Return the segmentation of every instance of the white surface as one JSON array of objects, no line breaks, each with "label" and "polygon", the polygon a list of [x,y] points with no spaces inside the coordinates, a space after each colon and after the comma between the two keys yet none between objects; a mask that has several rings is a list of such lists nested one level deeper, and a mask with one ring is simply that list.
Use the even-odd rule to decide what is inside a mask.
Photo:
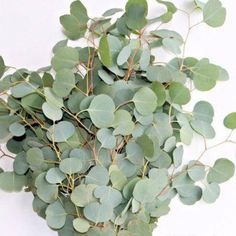
[{"label": "white surface", "polygon": [[[52,46],[63,37],[60,31],[60,26],[58,22],[58,17],[63,14],[68,12],[70,1],[62,0],[52,0],[48,1],[32,0],[0,0],[0,53],[4,58],[7,64],[17,67],[25,67],[33,69],[48,65],[50,61]],[[236,42],[235,26],[236,18],[236,6],[235,1],[229,0],[222,0],[228,11],[228,16],[227,21],[224,27],[217,29],[212,29],[203,25],[198,27],[192,32],[187,49],[187,55],[194,56],[199,58],[206,57],[212,58],[212,61],[221,65],[227,68],[231,77],[231,81],[224,83],[220,83],[211,93],[202,93],[194,92],[193,94],[195,101],[207,99],[215,106],[216,110],[215,126],[218,134],[216,139],[213,143],[223,140],[228,133],[222,126],[222,118],[229,112],[236,110],[236,98],[235,93],[236,89],[236,68],[235,64]],[[207,205],[201,202],[193,206],[184,206],[177,199],[172,202],[170,214],[160,219],[158,227],[154,234],[160,236],[236,236],[235,220],[236,204],[236,177],[229,182],[222,185],[222,193],[219,200],[214,205]],[[38,217],[32,210],[31,205],[32,198],[30,193],[10,194],[0,192],[0,235],[15,236],[53,236],[57,235],[47,227],[45,222]],[[114,7],[119,7],[125,4],[125,0],[118,0],[114,1],[108,0],[87,0],[85,1],[91,15],[98,16],[107,9]],[[207,163],[213,163],[215,158],[224,157],[228,157],[236,163],[236,147],[231,145],[224,145],[208,153],[203,160]],[[196,158],[203,148],[201,141],[196,141],[185,153],[186,160],[192,159]],[[184,27],[182,18],[177,17],[178,23],[172,26],[174,30],[183,31]],[[1,160],[0,165],[10,168],[10,162]],[[191,2],[189,0],[176,0],[175,2],[179,4]],[[151,13],[155,14],[155,8],[151,7]],[[155,2],[150,0],[150,4]]]}]

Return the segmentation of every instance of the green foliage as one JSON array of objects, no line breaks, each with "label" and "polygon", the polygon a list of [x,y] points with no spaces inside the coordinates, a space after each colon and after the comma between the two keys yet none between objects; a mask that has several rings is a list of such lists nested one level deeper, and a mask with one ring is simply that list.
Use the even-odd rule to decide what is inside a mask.
[{"label": "green foliage", "polygon": [[210,183],[214,183],[213,182],[217,183],[221,183],[225,182],[231,178],[234,175],[235,169],[234,165],[230,160],[222,158],[217,160],[214,165],[210,170],[207,177],[207,181]]},{"label": "green foliage", "polygon": [[210,26],[213,27],[218,27],[223,25],[225,21],[226,15],[226,10],[223,6],[222,8],[222,3],[218,0],[209,0],[203,8],[204,22]]},{"label": "green foliage", "polygon": [[232,130],[236,129],[236,112],[232,112],[234,113],[231,113],[225,117],[224,122],[225,127]]},{"label": "green foliage", "polygon": [[[170,201],[177,195],[183,204],[191,205],[202,199],[207,203],[214,203],[220,194],[220,184],[230,179],[235,171],[234,164],[227,159],[218,159],[212,167],[205,165],[202,158],[208,149],[207,141],[216,135],[213,125],[214,109],[208,101],[198,101],[190,111],[184,106],[191,102],[192,90],[207,91],[213,89],[219,81],[227,81],[229,76],[226,70],[204,58],[185,57],[186,37],[168,28],[165,23],[172,21],[174,14],[181,10],[170,1],[156,0],[157,7],[166,9],[163,14],[148,19],[148,0],[128,0],[125,9],[115,8],[106,11],[102,17],[90,18],[85,6],[78,0],[71,3],[69,14],[61,16],[60,20],[67,38],[57,43],[53,48],[53,55],[50,66],[37,71],[19,70],[5,64],[4,60],[0,56],[0,94],[6,96],[0,100],[0,139],[5,141],[8,151],[13,153],[15,157],[1,151],[1,157],[13,157],[13,172],[5,172],[0,167],[0,189],[9,192],[30,191],[34,194],[33,208],[35,212],[46,220],[49,227],[58,232],[59,236],[85,235],[92,236],[151,236],[157,220],[170,212]],[[203,16],[201,23],[214,27],[221,26],[225,20],[226,12],[219,0],[210,0],[206,3],[197,0],[193,1]],[[184,145],[190,145],[195,134],[202,137],[206,145],[201,156],[186,163],[184,157]],[[224,119],[224,124],[232,133],[236,128],[236,113],[231,113]],[[161,52],[176,56],[171,61],[159,61],[159,56],[155,55],[155,48],[165,49]],[[74,48],[69,40],[85,39],[85,46],[78,41]],[[157,23],[158,30],[150,31],[149,25]],[[229,135],[223,143],[228,142],[235,143]]]}]

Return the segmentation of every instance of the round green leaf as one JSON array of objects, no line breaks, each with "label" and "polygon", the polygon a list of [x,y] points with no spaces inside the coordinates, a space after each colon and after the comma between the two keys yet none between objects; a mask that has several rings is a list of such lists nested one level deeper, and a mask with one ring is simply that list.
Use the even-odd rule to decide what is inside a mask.
[{"label": "round green leaf", "polygon": [[97,202],[95,202],[88,204],[84,209],[84,216],[89,220],[95,223],[103,222],[107,222],[108,221],[112,218],[113,214],[113,210],[109,204],[103,203],[101,204]]},{"label": "round green leaf", "polygon": [[75,158],[67,158],[65,159],[60,162],[60,166],[59,167],[60,169],[63,173],[71,175],[72,174],[78,173],[82,168],[82,163],[79,159]]},{"label": "round green leaf", "polygon": [[100,49],[98,49],[101,61],[106,67],[110,67],[112,64],[112,59],[111,50],[109,46],[108,39],[106,35],[105,35],[100,39],[99,48]]},{"label": "round green leaf", "polygon": [[140,180],[135,186],[133,193],[134,198],[141,203],[148,203],[154,201],[154,200],[161,191],[162,191],[164,187],[160,182],[160,185],[155,181],[151,179],[142,179],[144,180]]},{"label": "round green leaf", "polygon": [[126,23],[129,28],[135,30],[139,30],[143,28],[146,24],[147,22],[146,17],[148,12],[148,8],[147,1],[145,0],[129,0],[126,5],[126,11],[127,19]]},{"label": "round green leaf", "polygon": [[104,129],[100,129],[97,133],[97,138],[101,144],[101,147],[108,149],[113,149],[116,145],[116,138],[112,135],[112,131],[106,128],[102,128]]},{"label": "round green leaf", "polygon": [[89,222],[86,220],[82,218],[76,218],[75,220],[74,218],[73,225],[76,231],[80,233],[84,233],[88,232],[89,228],[91,227]]},{"label": "round green leaf", "polygon": [[208,139],[210,139],[214,138],[216,133],[215,132],[214,127],[213,129],[212,125],[207,122],[199,120],[194,120],[190,122],[192,128],[198,133],[204,137]]},{"label": "round green leaf", "polygon": [[223,25],[225,21],[226,17],[226,9],[222,7],[222,3],[218,0],[210,0],[204,5],[203,10],[204,22],[210,26],[213,27],[219,27]]},{"label": "round green leaf", "polygon": [[177,82],[172,82],[169,88],[169,94],[172,102],[176,104],[183,105],[187,104],[190,101],[191,97],[189,89],[187,88],[182,84]]},{"label": "round green leaf", "polygon": [[201,91],[206,91],[210,90],[215,87],[217,78],[219,77],[219,68],[216,66],[212,64],[209,64],[209,62],[205,62],[204,59],[200,61],[192,68],[193,76],[193,81],[196,88],[197,89]]},{"label": "round green leaf", "polygon": [[71,195],[71,200],[75,205],[80,207],[84,207],[90,203],[96,201],[96,198],[95,198],[93,193],[95,188],[96,188],[96,185],[92,184],[84,185],[86,184],[82,184],[78,186],[73,190],[73,191]]},{"label": "round green leaf", "polygon": [[153,65],[155,66],[149,66],[147,69],[147,79],[154,82],[155,81],[161,83],[163,83],[170,82],[172,79],[171,71],[166,67],[162,66],[157,66]]},{"label": "round green leaf", "polygon": [[58,196],[58,186],[53,184],[49,184],[46,180],[46,173],[40,173],[42,174],[38,175],[35,181],[35,185],[37,189],[37,194],[40,199],[47,203],[54,203]]},{"label": "round green leaf", "polygon": [[143,152],[146,157],[152,157],[154,154],[154,144],[152,140],[146,135],[142,135],[142,136],[136,139],[136,143],[142,148]]},{"label": "round green leaf", "polygon": [[56,201],[48,206],[46,210],[46,219],[48,226],[52,228],[53,229],[58,229],[62,228],[65,224],[66,220],[66,214],[65,210],[61,204],[60,201]]},{"label": "round green leaf", "polygon": [[154,112],[157,106],[157,98],[155,94],[151,89],[147,87],[143,87],[136,92],[133,98],[133,101],[138,112],[144,116],[149,115]]},{"label": "round green leaf", "polygon": [[27,183],[27,181],[26,176],[22,175],[18,175],[13,172],[3,172],[1,173],[0,174],[0,189],[7,192],[20,192]]},{"label": "round green leaf", "polygon": [[53,58],[52,59],[51,63],[56,72],[62,69],[73,69],[79,61],[79,57],[78,52],[75,48],[67,47],[60,47],[56,52]]},{"label": "round green leaf", "polygon": [[50,127],[47,133],[47,136],[50,141],[59,142],[64,142],[70,138],[75,132],[75,128],[73,124],[67,121],[62,121]]},{"label": "round green leaf", "polygon": [[115,105],[113,101],[109,96],[101,94],[102,95],[95,96],[89,106],[88,111],[92,121],[96,127],[97,126],[99,128],[103,128],[110,127],[114,120]]},{"label": "round green leaf", "polygon": [[97,186],[94,192],[94,196],[97,198],[99,198],[101,203],[106,203],[113,207],[114,208],[120,205],[123,199],[121,193],[117,190],[109,186]]},{"label": "round green leaf", "polygon": [[133,219],[135,220],[131,220],[128,225],[128,233],[129,231],[130,235],[135,236],[142,236],[140,235],[150,236],[152,235],[151,228],[149,224],[139,219]]},{"label": "round green leaf", "polygon": [[207,185],[204,191],[203,192],[203,200],[208,203],[214,203],[216,201],[220,194],[220,188],[218,184],[216,183],[212,183],[208,185]]},{"label": "round green leaf", "polygon": [[90,170],[85,179],[86,184],[90,184],[103,185],[107,185],[109,181],[109,174],[106,168],[105,168],[101,166],[95,166]]},{"label": "round green leaf", "polygon": [[104,70],[99,70],[98,73],[99,76],[105,83],[110,85],[114,83],[114,78],[108,73]]},{"label": "round green leaf", "polygon": [[135,125],[133,121],[132,122],[132,117],[128,111],[124,110],[118,110],[115,112],[115,116],[114,121],[112,127],[116,129],[113,131],[113,135],[127,135],[131,134],[134,129]]},{"label": "round green leaf", "polygon": [[165,88],[163,84],[158,82],[153,82],[151,86],[152,91],[153,90],[157,97],[157,106],[160,107],[165,103],[166,97],[166,93]]},{"label": "round green leaf", "polygon": [[26,130],[25,131],[25,127],[21,124],[16,122],[16,123],[11,124],[9,128],[9,130],[11,133],[13,135],[17,137],[23,136],[24,135]]},{"label": "round green leaf", "polygon": [[231,161],[227,159],[221,158],[216,161],[214,165],[210,170],[207,177],[207,181],[210,183],[214,183],[213,182],[217,183],[221,183],[225,182],[231,178],[234,174],[235,170],[235,166],[234,165]]},{"label": "round green leaf", "polygon": [[236,112],[232,112],[234,113],[231,113],[225,117],[224,122],[225,127],[229,129],[233,129],[232,130],[236,129]]},{"label": "round green leaf", "polygon": [[205,166],[196,165],[192,167],[190,165],[190,167],[187,171],[190,178],[194,181],[199,181],[205,178],[206,173],[205,170]]},{"label": "round green leaf", "polygon": [[193,111],[193,115],[195,119],[203,121],[210,123],[212,123],[214,114],[214,110],[211,104],[205,101],[201,101],[196,104],[195,105]]},{"label": "round green leaf", "polygon": [[42,107],[43,112],[46,117],[51,120],[56,121],[61,120],[63,116],[63,113],[61,109],[57,107],[53,106],[52,107],[49,103],[45,102]]},{"label": "round green leaf", "polygon": [[40,148],[32,148],[28,150],[26,154],[26,159],[28,163],[29,164],[31,169],[34,170],[41,169],[44,163],[44,157],[42,152]]},{"label": "round green leaf", "polygon": [[65,97],[69,95],[71,91],[75,86],[75,78],[74,74],[71,70],[67,69],[62,69],[56,73],[56,77],[54,82],[53,85],[53,90],[57,96],[58,95],[60,97]]},{"label": "round green leaf", "polygon": [[47,173],[45,179],[46,177],[47,182],[51,183],[52,184],[57,184],[62,182],[66,177],[64,173],[58,168],[56,167],[49,169]]},{"label": "round green leaf", "polygon": [[128,61],[128,60],[131,55],[131,49],[130,45],[128,45],[124,47],[120,52],[117,58],[117,63],[120,67],[121,66]]}]

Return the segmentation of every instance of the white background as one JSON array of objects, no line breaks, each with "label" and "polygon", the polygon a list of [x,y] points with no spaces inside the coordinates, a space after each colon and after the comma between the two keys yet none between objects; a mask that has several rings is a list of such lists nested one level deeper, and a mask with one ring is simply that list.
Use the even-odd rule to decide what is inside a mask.
[{"label": "white background", "polygon": [[[58,20],[59,16],[68,12],[70,1],[66,0],[50,0],[46,1],[38,0],[0,0],[0,53],[4,58],[7,65],[11,65],[17,67],[25,67],[30,69],[34,69],[49,65],[51,54],[51,49],[56,42],[63,38]],[[228,13],[227,21],[224,27],[217,29],[213,29],[203,25],[198,27],[192,32],[187,49],[187,55],[194,56],[198,58],[207,57],[211,58],[213,62],[221,65],[229,71],[231,78],[229,82],[220,83],[211,93],[193,93],[194,101],[202,100],[206,99],[214,105],[216,110],[216,116],[214,124],[218,134],[213,143],[214,144],[224,139],[229,132],[221,126],[224,115],[232,111],[236,111],[236,34],[235,30],[236,14],[236,5],[235,1],[229,0],[221,0],[227,9]],[[172,202],[170,214],[160,219],[159,223],[154,235],[163,236],[236,236],[235,222],[236,202],[236,177],[229,182],[222,185],[222,192],[218,201],[212,205],[207,205],[201,202],[193,206],[184,206],[177,199]],[[42,220],[33,212],[31,207],[32,197],[30,193],[11,194],[0,192],[0,235],[15,236],[53,236],[57,235],[47,227],[46,223]],[[124,6],[126,0],[83,0],[89,10],[91,16],[98,16],[106,10],[110,8]],[[223,157],[227,157],[236,163],[236,146],[228,145],[224,145],[208,153],[203,158],[203,162],[212,164],[216,158]],[[187,148],[185,155],[186,160],[197,158],[203,147],[202,142],[198,139],[191,147]],[[184,32],[185,26],[185,17],[176,17],[177,24],[170,26],[173,30]],[[191,1],[189,0],[175,0],[174,2],[183,7],[187,7]],[[11,166],[9,160],[0,160],[0,165],[10,170]],[[151,14],[155,17],[156,7],[154,0],[150,0]]]}]

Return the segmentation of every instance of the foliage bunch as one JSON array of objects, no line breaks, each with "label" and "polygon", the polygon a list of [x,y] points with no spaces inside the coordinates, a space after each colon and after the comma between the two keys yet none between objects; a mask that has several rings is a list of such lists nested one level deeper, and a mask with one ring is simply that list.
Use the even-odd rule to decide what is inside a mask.
[{"label": "foliage bunch", "polygon": [[[9,192],[25,190],[34,193],[33,208],[38,215],[46,219],[48,225],[61,236],[83,235],[94,236],[150,236],[159,217],[168,213],[171,200],[177,195],[183,204],[191,205],[202,199],[208,203],[213,203],[220,194],[220,184],[230,179],[234,173],[234,164],[225,158],[218,159],[212,167],[205,165],[200,159],[210,147],[206,146],[199,159],[189,161],[187,165],[182,165],[183,144],[190,145],[194,134],[202,136],[204,140],[214,138],[215,132],[212,126],[214,111],[213,106],[206,101],[198,101],[191,112],[183,110],[183,106],[190,102],[192,90],[208,91],[215,87],[217,82],[229,79],[226,70],[204,58],[200,60],[192,57],[185,58],[185,50],[188,36],[184,39],[180,34],[162,26],[172,20],[175,12],[180,11],[187,15],[189,23],[188,35],[195,26],[205,22],[208,26],[219,27],[225,22],[226,11],[218,0],[210,0],[205,4],[197,0],[193,4],[193,9],[202,12],[203,20],[197,24],[191,26],[190,13],[180,10],[171,2],[156,0],[160,7],[165,7],[167,12],[155,18],[147,19],[148,5],[146,0],[128,0],[125,9],[110,9],[98,18],[90,18],[84,5],[78,0],[71,4],[70,13],[59,18],[68,40],[59,41],[53,49],[54,54],[49,67],[33,71],[6,66],[0,57],[0,92],[4,97],[0,101],[0,138],[6,140],[6,147],[16,157],[3,153],[2,156],[14,158],[13,172],[1,172],[0,177],[0,188]],[[171,52],[174,56],[170,62],[159,62],[152,52],[156,48]],[[224,121],[226,127],[232,130],[236,129],[236,113],[231,113]],[[86,47],[68,47],[70,40],[86,39]],[[148,25],[160,25],[153,30],[149,30]],[[223,142],[233,142],[229,137]]]}]

